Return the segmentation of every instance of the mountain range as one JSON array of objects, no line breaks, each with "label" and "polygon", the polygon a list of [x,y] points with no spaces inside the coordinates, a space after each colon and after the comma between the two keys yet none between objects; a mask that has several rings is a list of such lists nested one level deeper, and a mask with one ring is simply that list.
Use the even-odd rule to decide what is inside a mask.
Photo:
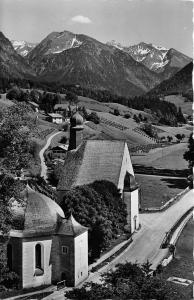
[{"label": "mountain range", "polygon": [[132,96],[144,94],[171,76],[192,60],[183,54],[173,49],[167,49],[144,43],[128,47],[123,47],[115,42],[104,44],[88,36],[81,34],[75,34],[66,30],[62,32],[53,32],[50,34],[38,44],[15,41],[10,42],[1,32],[0,37],[0,65],[4,67],[0,74],[12,77],[36,77],[36,80],[51,82],[56,82],[59,84],[78,84],[86,88],[93,89],[108,90],[113,93],[124,96]]},{"label": "mountain range", "polygon": [[38,44],[36,43],[32,43],[24,41],[11,40],[11,42],[13,46],[17,53],[24,57]]},{"label": "mountain range", "polygon": [[148,68],[156,73],[160,75],[161,80],[167,79],[177,72],[179,70],[192,61],[191,58],[176,50],[172,48],[168,49],[164,47],[146,43],[142,42],[136,45],[131,46],[127,47],[120,44],[113,40],[113,41],[107,43],[107,44],[117,48],[129,54],[137,61],[142,63]]}]

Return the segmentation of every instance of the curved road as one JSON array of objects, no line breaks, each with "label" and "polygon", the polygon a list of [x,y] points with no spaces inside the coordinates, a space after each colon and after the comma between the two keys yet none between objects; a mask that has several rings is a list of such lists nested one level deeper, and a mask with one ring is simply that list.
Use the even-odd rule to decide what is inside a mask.
[{"label": "curved road", "polygon": [[46,181],[47,179],[47,167],[45,163],[44,157],[44,153],[46,149],[50,146],[52,139],[52,138],[60,133],[61,133],[61,131],[57,131],[59,132],[56,132],[49,136],[49,138],[48,138],[46,143],[44,147],[40,150],[39,155],[41,162],[41,177],[43,177]]},{"label": "curved road", "polygon": [[160,263],[167,253],[168,249],[159,249],[162,242],[166,232],[170,230],[176,222],[184,213],[194,206],[194,190],[190,190],[188,193],[183,196],[180,200],[163,212],[151,213],[145,213],[140,215],[141,226],[141,230],[134,234],[133,241],[129,247],[118,257],[111,263],[104,268],[99,272],[91,273],[87,281],[99,282],[101,273],[103,273],[113,268],[117,264],[126,262],[126,261],[143,263],[148,259],[152,264],[153,269]]}]

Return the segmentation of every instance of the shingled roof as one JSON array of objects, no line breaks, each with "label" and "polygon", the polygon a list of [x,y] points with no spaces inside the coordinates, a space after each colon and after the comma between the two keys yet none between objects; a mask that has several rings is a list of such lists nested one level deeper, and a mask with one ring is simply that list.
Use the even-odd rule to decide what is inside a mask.
[{"label": "shingled roof", "polygon": [[69,219],[63,219],[63,220],[57,232],[58,235],[63,235],[72,236],[74,237],[79,235],[88,230],[88,228],[83,226],[75,220],[71,213],[71,217],[70,215]]},{"label": "shingled roof", "polygon": [[14,221],[17,225],[21,225],[19,229],[23,231],[23,236],[33,236],[40,235],[51,234],[56,232],[58,222],[63,220],[65,217],[63,212],[61,208],[57,203],[46,196],[32,189],[27,185],[23,192],[23,196],[25,200],[23,207],[15,201],[12,207]]},{"label": "shingled roof", "polygon": [[114,183],[117,187],[118,184],[121,168],[124,153],[125,141],[119,141],[97,140],[89,140],[83,142],[77,149],[69,152],[68,153],[64,163],[63,173],[61,176],[57,189],[60,191],[68,190],[73,187],[85,184],[91,183],[97,180],[107,180]]}]

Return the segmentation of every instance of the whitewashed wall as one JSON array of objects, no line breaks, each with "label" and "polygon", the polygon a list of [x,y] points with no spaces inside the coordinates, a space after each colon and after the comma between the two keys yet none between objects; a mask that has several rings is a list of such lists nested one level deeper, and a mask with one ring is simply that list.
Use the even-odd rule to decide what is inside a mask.
[{"label": "whitewashed wall", "polygon": [[88,233],[87,231],[82,234],[76,237],[74,241],[74,248],[75,258],[74,256],[75,262],[75,286],[77,285],[85,279],[87,278],[88,274]]},{"label": "whitewashed wall", "polygon": [[[37,287],[38,286],[51,284],[51,270],[52,266],[50,264],[50,259],[51,249],[52,239],[47,240],[27,241],[23,241],[22,247],[23,257],[22,269],[23,277],[23,288]],[[40,276],[35,276],[35,247],[37,243],[38,243],[42,244],[44,248],[43,259],[44,270],[44,274]]]}]

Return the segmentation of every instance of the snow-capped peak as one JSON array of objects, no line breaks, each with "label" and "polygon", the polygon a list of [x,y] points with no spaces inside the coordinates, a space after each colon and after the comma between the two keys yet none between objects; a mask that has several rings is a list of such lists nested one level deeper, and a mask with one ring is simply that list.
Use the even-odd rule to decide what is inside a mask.
[{"label": "snow-capped peak", "polygon": [[[48,50],[46,54],[57,54],[72,48],[76,48],[81,46],[82,42],[77,39],[76,36],[71,39],[63,41],[63,40],[58,43],[54,44],[52,48]],[[63,35],[63,34],[58,37],[56,38],[62,37]]]},{"label": "snow-capped peak", "polygon": [[156,49],[160,50],[161,51],[168,51],[169,49],[162,46],[158,46],[153,44],[151,45]]},{"label": "snow-capped peak", "polygon": [[23,56],[26,56],[36,45],[35,43],[31,43],[24,41],[12,40],[11,42],[14,48],[18,53],[19,54]]},{"label": "snow-capped peak", "polygon": [[17,47],[21,47],[25,46],[26,42],[25,41],[21,41],[13,40],[11,41],[14,48]]}]

